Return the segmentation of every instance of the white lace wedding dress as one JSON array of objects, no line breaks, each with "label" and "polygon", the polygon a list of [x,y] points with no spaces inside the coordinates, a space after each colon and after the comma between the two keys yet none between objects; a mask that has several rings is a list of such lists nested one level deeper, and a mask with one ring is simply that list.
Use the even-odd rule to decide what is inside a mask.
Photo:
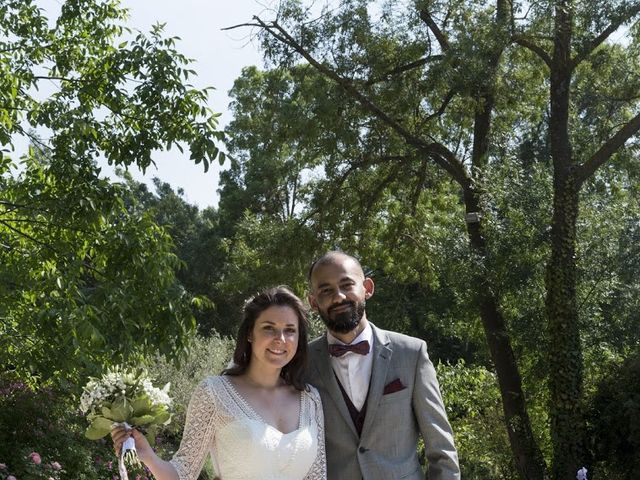
[{"label": "white lace wedding dress", "polygon": [[284,434],[264,421],[236,390],[227,376],[216,376],[208,378],[200,384],[193,394],[189,404],[184,432],[180,447],[171,461],[178,473],[180,480],[196,480],[203,466],[207,454],[211,454],[217,475],[222,480],[326,480],[326,465],[322,407],[319,394],[312,386],[309,391],[301,391],[299,424],[297,430]]}]

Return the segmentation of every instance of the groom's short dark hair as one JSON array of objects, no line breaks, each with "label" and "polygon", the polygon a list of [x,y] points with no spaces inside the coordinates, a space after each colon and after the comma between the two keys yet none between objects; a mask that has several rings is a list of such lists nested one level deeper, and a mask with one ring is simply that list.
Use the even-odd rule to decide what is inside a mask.
[{"label": "groom's short dark hair", "polygon": [[356,263],[360,270],[363,270],[361,263],[358,259],[340,250],[332,250],[325,253],[314,261],[309,268],[307,278],[309,285],[311,285],[311,282],[313,273],[318,266],[330,265],[336,262],[337,258],[341,257],[350,259]]}]

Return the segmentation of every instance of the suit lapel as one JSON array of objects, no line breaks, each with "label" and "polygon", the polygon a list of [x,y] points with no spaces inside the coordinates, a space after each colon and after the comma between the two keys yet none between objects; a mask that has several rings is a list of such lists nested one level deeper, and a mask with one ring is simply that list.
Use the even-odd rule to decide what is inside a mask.
[{"label": "suit lapel", "polygon": [[392,356],[393,351],[390,347],[390,342],[385,332],[378,329],[371,324],[374,338],[374,354],[371,377],[367,401],[367,410],[362,432],[362,438],[364,438],[374,421],[378,407],[384,388],[384,384],[387,372]]},{"label": "suit lapel", "polygon": [[[328,351],[328,344],[325,333],[322,339],[314,345],[315,349],[315,353],[314,358],[316,359],[315,366],[318,370],[322,382],[327,392],[333,401],[345,421],[356,437],[358,436],[357,432],[339,387],[331,365],[330,357]],[[332,420],[325,418],[325,422],[329,422]]]}]

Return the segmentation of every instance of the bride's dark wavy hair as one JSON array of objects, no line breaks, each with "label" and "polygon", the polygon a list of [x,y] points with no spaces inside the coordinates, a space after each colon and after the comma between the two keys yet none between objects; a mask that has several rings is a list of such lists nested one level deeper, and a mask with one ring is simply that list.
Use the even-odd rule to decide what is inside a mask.
[{"label": "bride's dark wavy hair", "polygon": [[251,361],[252,347],[249,338],[257,319],[263,311],[273,306],[285,306],[291,308],[295,313],[298,319],[298,344],[296,352],[291,361],[282,368],[280,375],[286,383],[293,386],[298,390],[305,390],[306,386],[303,378],[308,356],[308,331],[307,310],[301,300],[286,286],[279,286],[266,289],[247,300],[244,305],[242,322],[239,328],[233,359],[233,365],[223,370],[222,374],[236,376],[246,372]]}]

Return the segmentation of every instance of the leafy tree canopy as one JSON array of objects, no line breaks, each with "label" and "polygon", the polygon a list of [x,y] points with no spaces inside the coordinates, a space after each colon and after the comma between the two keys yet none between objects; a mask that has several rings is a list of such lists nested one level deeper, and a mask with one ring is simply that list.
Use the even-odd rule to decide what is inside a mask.
[{"label": "leafy tree canopy", "polygon": [[[194,161],[204,163],[205,167],[220,154],[215,142],[223,137],[216,129],[216,115],[206,106],[207,90],[196,90],[186,82],[195,72],[189,68],[190,60],[175,49],[176,38],[163,38],[161,25],[156,25],[148,36],[140,32],[135,36],[124,25],[128,13],[116,1],[72,0],[63,2],[58,18],[48,18],[34,0],[1,2],[0,11],[0,68],[3,84],[0,90],[0,145],[11,145],[14,135],[32,136],[28,130],[38,128],[52,133],[46,144],[51,150],[52,161],[80,163],[103,155],[110,164],[123,165],[135,164],[144,169],[152,163],[152,151],[187,144]],[[45,87],[55,84],[54,91],[47,95]]]},{"label": "leafy tree canopy", "polygon": [[[125,27],[127,12],[114,0],[70,0],[63,3],[57,18],[48,17],[35,0],[0,1],[0,143],[4,149],[0,155],[0,292],[1,369],[42,378],[75,379],[102,364],[121,361],[141,353],[159,350],[172,357],[184,350],[185,334],[196,326],[189,308],[189,297],[174,277],[179,265],[171,238],[138,203],[128,187],[101,180],[95,161],[100,156],[113,165],[149,167],[154,150],[188,147],[192,159],[206,170],[213,159],[225,160],[216,143],[224,137],[217,129],[217,116],[207,107],[207,89],[197,90],[187,83],[194,73],[189,60],[175,49],[176,39],[162,37],[162,25],[155,26],[149,34],[135,33]],[[27,137],[34,146],[18,165],[6,155],[20,136]]]}]

